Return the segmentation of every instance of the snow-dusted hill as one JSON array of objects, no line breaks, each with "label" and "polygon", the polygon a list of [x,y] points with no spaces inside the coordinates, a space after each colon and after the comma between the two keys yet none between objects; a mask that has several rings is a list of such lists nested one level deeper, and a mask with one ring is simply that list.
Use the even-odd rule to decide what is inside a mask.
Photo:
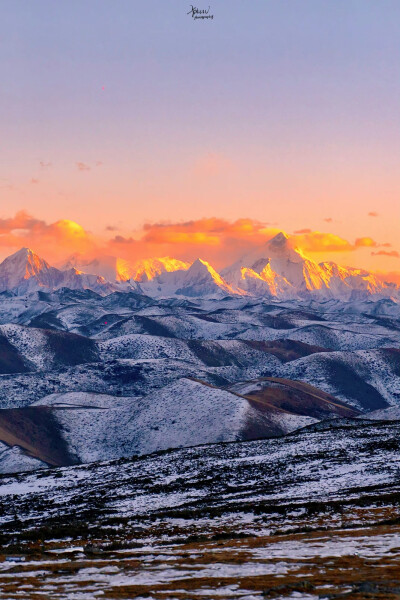
[{"label": "snow-dusted hill", "polygon": [[296,415],[302,415],[320,420],[334,418],[351,418],[358,415],[358,411],[342,402],[335,397],[319,389],[301,381],[272,377],[266,377],[238,383],[228,386],[229,390],[245,396],[256,403],[261,403],[268,407],[275,407]]},{"label": "snow-dusted hill", "polygon": [[[279,300],[271,295],[265,298],[227,292],[226,283],[207,263],[199,261],[187,269],[170,270],[138,283],[141,287],[158,285],[156,281],[169,281],[171,295],[144,294],[142,290],[121,288],[107,295],[91,289],[47,288],[37,282],[51,269],[29,255],[28,281],[35,280],[36,291],[22,296],[8,291],[0,294],[0,410],[3,421],[0,442],[7,445],[1,453],[4,470],[34,468],[46,464],[114,458],[182,445],[284,434],[317,419],[344,418],[400,406],[400,314],[398,301],[386,298],[345,301],[308,296]],[[79,397],[80,406],[57,407],[51,398],[62,403],[72,395]],[[106,401],[105,406],[87,406],[87,398]],[[209,293],[201,300],[196,294],[200,283]],[[275,243],[286,245],[287,240],[278,238]],[[29,436],[35,434],[35,444],[29,444]],[[174,293],[183,288],[186,295]]]},{"label": "snow-dusted hill", "polygon": [[364,412],[383,409],[389,406],[400,406],[400,350],[387,348],[376,350],[358,350],[354,352],[336,352],[311,355],[281,366],[278,370],[279,376],[294,380],[300,380],[311,384],[329,393]]},{"label": "snow-dusted hill", "polygon": [[47,371],[61,367],[89,363],[98,360],[98,350],[95,342],[88,338],[74,334],[50,329],[40,329],[12,324],[0,325],[0,373],[20,373],[32,371]]},{"label": "snow-dusted hill", "polygon": [[[316,418],[260,401],[254,397],[248,398],[237,393],[211,386],[200,381],[183,378],[143,397],[120,397],[84,392],[55,393],[40,399],[27,408],[0,410],[0,439],[9,445],[13,451],[14,470],[24,470],[27,466],[26,456],[52,466],[113,459],[145,454],[176,447],[194,446],[206,443],[213,443],[280,436],[315,422]],[[5,472],[10,470],[10,453],[4,453],[0,458],[0,471]],[[22,456],[19,468],[17,457]],[[29,465],[29,469],[34,468],[34,463]]]},{"label": "snow-dusted hill", "polygon": [[345,422],[334,428],[331,423],[308,427],[284,438],[177,449],[143,457],[3,476],[0,487],[0,520],[3,560],[0,575],[0,594],[8,599],[44,597],[73,598],[192,598],[308,600],[343,598],[362,600],[398,598],[400,560],[398,510],[399,492],[399,423]]}]

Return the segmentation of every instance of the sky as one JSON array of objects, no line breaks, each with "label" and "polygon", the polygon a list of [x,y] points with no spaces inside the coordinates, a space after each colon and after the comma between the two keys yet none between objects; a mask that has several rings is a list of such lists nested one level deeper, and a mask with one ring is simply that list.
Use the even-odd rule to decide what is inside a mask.
[{"label": "sky", "polygon": [[54,261],[73,251],[114,253],[128,258],[167,253],[186,260],[201,256],[220,266],[281,230],[295,235],[300,246],[317,260],[330,260],[383,272],[400,273],[400,74],[400,3],[396,0],[211,0],[196,3],[196,7],[210,9],[213,19],[193,20],[189,3],[182,0],[81,0],[0,0],[0,257],[28,244]]}]

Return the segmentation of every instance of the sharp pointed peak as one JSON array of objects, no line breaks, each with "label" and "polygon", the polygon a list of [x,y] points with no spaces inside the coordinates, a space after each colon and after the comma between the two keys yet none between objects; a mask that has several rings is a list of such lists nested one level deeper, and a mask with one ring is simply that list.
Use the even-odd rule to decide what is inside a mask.
[{"label": "sharp pointed peak", "polygon": [[23,247],[9,256],[15,256],[30,255],[34,255],[36,254],[31,248],[27,247]]},{"label": "sharp pointed peak", "polygon": [[23,247],[18,250],[4,259],[4,261],[11,262],[17,260],[20,262],[22,261],[35,262],[41,262],[45,263],[46,261],[30,248],[28,247]]},{"label": "sharp pointed peak", "polygon": [[213,267],[211,266],[209,262],[200,258],[197,258],[191,265],[188,270],[192,272],[196,270],[210,270],[214,271]]},{"label": "sharp pointed peak", "polygon": [[289,237],[285,232],[281,231],[268,241],[267,243],[277,245],[281,244],[285,244]]}]

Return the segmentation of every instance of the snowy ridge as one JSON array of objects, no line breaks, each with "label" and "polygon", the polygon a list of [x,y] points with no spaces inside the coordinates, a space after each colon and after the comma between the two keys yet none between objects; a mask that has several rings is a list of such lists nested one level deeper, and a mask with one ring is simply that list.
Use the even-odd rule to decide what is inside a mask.
[{"label": "snowy ridge", "polygon": [[[297,429],[316,422],[315,418],[290,413],[279,408],[258,405],[235,393],[208,385],[203,382],[183,378],[144,397],[121,397],[83,392],[55,393],[45,397],[32,404],[29,410],[21,409],[20,415],[33,431],[32,442],[19,434],[18,425],[14,430],[14,439],[36,460],[42,462],[29,464],[29,468],[37,468],[43,465],[43,460],[51,460],[56,464],[70,464],[74,462],[91,462],[147,454],[171,448],[283,435]],[[42,438],[49,435],[49,431],[41,428],[40,421],[34,415],[45,407],[49,409],[55,434],[54,444],[60,434],[65,444],[64,454],[56,456],[43,450]],[[23,458],[19,467],[17,458],[22,452],[13,446],[14,470],[25,470],[28,463]],[[0,437],[8,421],[9,411],[0,411]],[[10,452],[0,458],[0,471],[4,458],[6,473],[10,467]],[[17,409],[12,415],[16,423],[20,420]]]}]

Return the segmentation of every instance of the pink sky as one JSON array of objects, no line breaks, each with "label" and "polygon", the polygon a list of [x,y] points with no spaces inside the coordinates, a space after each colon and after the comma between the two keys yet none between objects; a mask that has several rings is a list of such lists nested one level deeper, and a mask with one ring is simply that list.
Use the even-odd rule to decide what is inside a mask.
[{"label": "pink sky", "polygon": [[[21,211],[33,216],[27,229],[11,229],[11,220],[0,235],[0,253],[4,256],[26,242],[51,260],[75,250],[115,252],[128,257],[168,253],[179,258],[205,257],[218,265],[264,239],[274,230],[320,232],[299,234],[298,242],[317,260],[332,260],[377,271],[400,272],[400,110],[399,48],[400,30],[399,0],[338,2],[266,0],[217,0],[213,22],[194,23],[180,1],[148,0],[139,6],[130,0],[55,3],[51,0],[3,0],[0,36],[2,51],[0,109],[0,218],[5,223]],[[252,222],[246,233],[232,223]],[[76,221],[83,229],[67,227],[63,220]],[[213,227],[218,220],[226,224],[217,233]]]}]

